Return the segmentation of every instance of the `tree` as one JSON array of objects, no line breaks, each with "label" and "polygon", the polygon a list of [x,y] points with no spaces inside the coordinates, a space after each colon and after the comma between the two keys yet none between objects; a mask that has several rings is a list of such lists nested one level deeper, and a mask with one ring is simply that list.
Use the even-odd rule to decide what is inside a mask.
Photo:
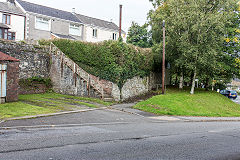
[{"label": "tree", "polygon": [[194,94],[195,80],[197,75],[205,74],[212,77],[220,73],[221,70],[219,62],[220,57],[223,57],[223,53],[222,49],[224,38],[223,38],[226,33],[225,27],[227,24],[231,25],[232,23],[231,19],[237,9],[237,0],[164,0],[156,0],[152,2],[155,6],[155,11],[150,11],[149,16],[153,32],[153,40],[157,48],[161,47],[162,40],[161,39],[162,31],[161,24],[164,19],[166,22],[167,59],[171,62],[171,66],[182,75],[183,72],[190,73],[192,82],[191,94]]},{"label": "tree", "polygon": [[147,27],[149,26],[146,24],[145,24],[142,26],[141,26],[138,24],[134,22],[132,22],[132,24],[130,28],[129,29],[127,39],[127,43],[134,44],[132,45],[138,46],[144,48],[148,48],[152,46],[152,43],[151,32],[149,32]]}]

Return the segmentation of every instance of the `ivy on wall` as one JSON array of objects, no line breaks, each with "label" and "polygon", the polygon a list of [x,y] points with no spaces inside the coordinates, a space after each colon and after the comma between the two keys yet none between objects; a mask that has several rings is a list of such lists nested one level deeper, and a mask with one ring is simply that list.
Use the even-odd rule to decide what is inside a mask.
[{"label": "ivy on wall", "polygon": [[120,41],[106,41],[99,43],[90,43],[78,41],[65,40],[62,39],[58,40],[54,40],[53,42],[57,47],[82,68],[89,73],[104,79],[117,83],[121,89],[123,85],[127,79],[133,78],[135,76],[140,76],[142,77],[148,75],[152,69],[153,65],[153,57],[151,49],[144,49],[133,46]]}]

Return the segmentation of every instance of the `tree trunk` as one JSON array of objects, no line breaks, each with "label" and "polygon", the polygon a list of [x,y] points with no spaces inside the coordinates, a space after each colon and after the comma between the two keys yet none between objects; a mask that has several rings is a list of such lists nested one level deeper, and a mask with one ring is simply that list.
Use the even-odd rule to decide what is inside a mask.
[{"label": "tree trunk", "polygon": [[175,85],[177,85],[178,75],[176,73]]},{"label": "tree trunk", "polygon": [[194,73],[192,79],[192,85],[191,89],[190,94],[194,94],[195,83],[196,75],[196,69],[195,67]]},{"label": "tree trunk", "polygon": [[190,86],[192,86],[193,79],[194,73],[193,71],[190,76],[191,78],[190,82]]},{"label": "tree trunk", "polygon": [[170,85],[172,85],[172,75],[170,75]]},{"label": "tree trunk", "polygon": [[207,78],[206,81],[205,86],[205,90],[208,91],[209,85],[209,78]]},{"label": "tree trunk", "polygon": [[180,81],[179,85],[179,89],[183,89],[183,79],[184,81],[183,73],[181,73]]}]

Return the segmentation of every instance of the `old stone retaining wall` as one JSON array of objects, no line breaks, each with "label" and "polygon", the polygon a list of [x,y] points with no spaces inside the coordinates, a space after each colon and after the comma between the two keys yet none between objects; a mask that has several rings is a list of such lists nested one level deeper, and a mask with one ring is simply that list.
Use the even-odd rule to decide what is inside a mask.
[{"label": "old stone retaining wall", "polygon": [[[100,88],[98,86],[99,84],[103,88],[104,92],[104,96],[111,95],[116,101],[125,100],[132,97],[143,94],[153,89],[160,81],[162,77],[157,74],[151,73],[148,77],[135,77],[126,81],[122,88],[121,93],[118,86],[112,82],[100,79],[93,75],[86,73],[82,70],[77,72],[84,72],[85,76],[87,74],[91,80],[89,82],[85,79],[74,72],[72,68],[63,63],[60,55],[49,55],[50,51],[50,47],[44,47],[36,45],[10,41],[0,40],[0,51],[20,60],[20,64],[19,66],[20,70],[19,77],[21,79],[25,79],[33,77],[51,78],[53,85],[53,89],[57,92],[65,94],[75,95],[79,96],[102,97],[99,94],[99,89],[98,92],[95,90]],[[38,88],[36,90],[30,93],[40,93],[47,89],[42,89],[34,86],[34,88]],[[26,89],[22,87],[19,91],[24,94]]]},{"label": "old stone retaining wall", "polygon": [[19,64],[20,70],[20,76],[19,74],[20,79],[24,79],[33,77],[37,77],[48,78],[49,76],[50,63],[49,52],[49,48],[47,47],[37,46],[39,45],[26,44],[22,42],[17,42],[2,40],[0,40],[0,51],[11,56],[20,60],[20,66]]}]

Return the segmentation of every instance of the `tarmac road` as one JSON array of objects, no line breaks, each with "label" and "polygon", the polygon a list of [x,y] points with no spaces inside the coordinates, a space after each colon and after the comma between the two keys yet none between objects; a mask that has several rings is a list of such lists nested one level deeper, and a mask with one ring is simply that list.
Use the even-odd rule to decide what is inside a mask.
[{"label": "tarmac road", "polygon": [[106,109],[93,111],[33,119],[12,121],[1,123],[0,136],[0,160],[7,160],[69,160],[67,159],[76,160],[147,160],[170,159],[205,159],[209,160],[234,159],[240,159],[240,122],[195,122],[173,121],[162,121],[154,120],[146,116],[145,117],[115,110]]},{"label": "tarmac road", "polygon": [[240,104],[240,95],[238,95],[238,96],[234,101],[233,99],[231,100],[237,103]]}]

